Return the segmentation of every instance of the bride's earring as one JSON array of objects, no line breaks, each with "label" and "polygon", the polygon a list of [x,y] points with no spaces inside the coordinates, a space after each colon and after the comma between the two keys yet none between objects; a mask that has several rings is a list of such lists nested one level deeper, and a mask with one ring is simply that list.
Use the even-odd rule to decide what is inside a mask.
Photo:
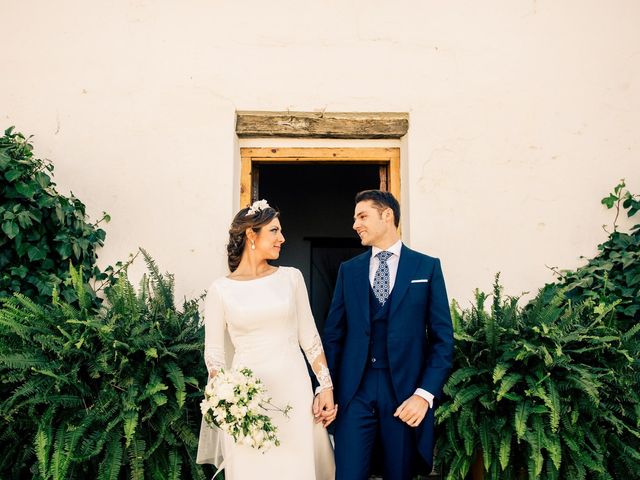
[{"label": "bride's earring", "polygon": [[251,249],[254,250],[255,250],[255,242],[253,241],[251,241]]}]

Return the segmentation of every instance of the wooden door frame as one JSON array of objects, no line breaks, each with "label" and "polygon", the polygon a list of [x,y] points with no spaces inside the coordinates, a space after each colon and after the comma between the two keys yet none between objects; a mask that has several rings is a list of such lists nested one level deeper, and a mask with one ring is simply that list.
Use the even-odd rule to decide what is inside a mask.
[{"label": "wooden door frame", "polygon": [[250,205],[252,200],[252,173],[254,164],[276,163],[283,164],[298,164],[302,163],[325,164],[341,163],[346,164],[378,164],[387,166],[388,182],[388,189],[401,204],[400,169],[400,147],[336,148],[313,147],[297,148],[274,148],[262,147],[260,148],[241,148],[240,201],[240,209]]}]

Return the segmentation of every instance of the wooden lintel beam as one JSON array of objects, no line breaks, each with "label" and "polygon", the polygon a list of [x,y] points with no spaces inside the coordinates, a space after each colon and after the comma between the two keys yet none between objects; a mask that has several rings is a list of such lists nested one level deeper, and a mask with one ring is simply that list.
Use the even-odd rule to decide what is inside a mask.
[{"label": "wooden lintel beam", "polygon": [[278,112],[256,111],[237,111],[236,116],[236,133],[240,138],[261,137],[341,138],[346,139],[399,138],[407,133],[409,122],[408,113],[384,112],[351,112],[347,113],[325,112]]}]

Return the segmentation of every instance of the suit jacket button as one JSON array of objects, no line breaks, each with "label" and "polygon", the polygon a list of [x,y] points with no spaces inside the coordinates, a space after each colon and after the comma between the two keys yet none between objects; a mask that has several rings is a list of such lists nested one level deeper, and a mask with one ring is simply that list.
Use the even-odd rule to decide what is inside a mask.
[{"label": "suit jacket button", "polygon": [[375,363],[376,362],[376,358],[374,357],[372,357],[371,360],[372,363]]}]

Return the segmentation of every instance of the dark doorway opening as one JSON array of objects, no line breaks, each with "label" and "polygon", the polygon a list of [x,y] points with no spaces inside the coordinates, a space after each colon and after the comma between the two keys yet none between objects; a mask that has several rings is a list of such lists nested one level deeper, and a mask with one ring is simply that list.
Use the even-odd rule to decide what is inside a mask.
[{"label": "dark doorway opening", "polygon": [[270,204],[281,211],[281,220],[286,241],[277,264],[296,267],[302,271],[309,291],[311,307],[320,332],[330,305],[340,263],[365,251],[352,227],[355,194],[361,190],[381,188],[381,179],[386,178],[380,164],[309,164],[296,164],[258,163],[253,166],[252,173],[254,180],[254,198],[267,199]]}]

